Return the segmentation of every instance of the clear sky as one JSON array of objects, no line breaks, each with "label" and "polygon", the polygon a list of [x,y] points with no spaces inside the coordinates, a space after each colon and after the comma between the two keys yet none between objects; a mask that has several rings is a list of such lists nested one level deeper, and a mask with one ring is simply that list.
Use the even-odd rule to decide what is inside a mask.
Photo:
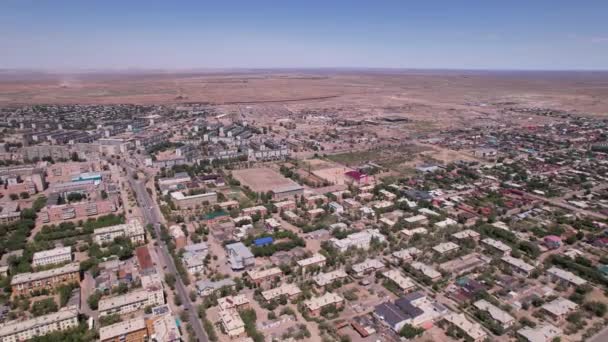
[{"label": "clear sky", "polygon": [[59,69],[151,68],[174,69],[205,68],[374,67],[386,68],[517,69],[608,69],[608,0],[589,1],[535,0],[444,0],[349,1],[315,0],[178,1],[86,0],[67,1],[1,0],[0,5],[0,68]]}]

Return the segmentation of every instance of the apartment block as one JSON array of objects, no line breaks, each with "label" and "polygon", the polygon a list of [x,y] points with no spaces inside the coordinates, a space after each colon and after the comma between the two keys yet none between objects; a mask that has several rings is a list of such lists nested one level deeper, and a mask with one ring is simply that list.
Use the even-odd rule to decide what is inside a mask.
[{"label": "apartment block", "polygon": [[79,283],[80,281],[80,265],[77,263],[71,263],[61,267],[33,273],[24,273],[13,276],[11,283],[12,291],[13,295],[28,295],[35,291],[46,289],[53,289],[61,285],[74,282]]},{"label": "apartment block", "polygon": [[54,313],[49,314],[22,321],[11,321],[0,325],[0,340],[3,342],[19,342],[29,340],[38,336],[43,336],[54,332],[67,330],[78,326],[78,310],[71,308],[67,308]]},{"label": "apartment block", "polygon": [[72,251],[71,247],[62,247],[53,249],[34,253],[33,257],[32,266],[36,267],[56,264],[60,264],[72,261]]},{"label": "apartment block", "polygon": [[93,235],[94,241],[98,244],[111,243],[115,238],[120,237],[126,237],[130,239],[134,244],[139,244],[145,242],[145,233],[144,228],[140,221],[136,219],[132,219],[128,223],[95,229]]}]

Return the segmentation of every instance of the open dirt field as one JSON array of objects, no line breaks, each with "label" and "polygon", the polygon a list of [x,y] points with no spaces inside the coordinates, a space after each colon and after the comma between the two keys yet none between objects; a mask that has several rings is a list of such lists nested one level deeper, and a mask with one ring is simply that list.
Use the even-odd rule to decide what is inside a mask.
[{"label": "open dirt field", "polygon": [[608,114],[608,72],[533,72],[409,71],[389,70],[382,71],[294,70],[283,71],[220,73],[80,74],[32,74],[22,75],[11,72],[0,72],[0,106],[26,104],[57,103],[93,103],[97,104],[128,103],[150,104],[204,102],[221,105],[241,105],[254,104],[266,107],[274,115],[306,109],[335,112],[341,115],[357,117],[373,117],[379,115],[398,115],[423,121],[448,119],[453,123],[472,118],[483,119],[494,111],[494,105],[501,103],[515,106],[546,107],[600,115]]},{"label": "open dirt field", "polygon": [[252,190],[256,192],[263,192],[274,191],[277,189],[298,185],[297,183],[283,176],[278,172],[269,168],[249,168],[251,169],[234,170],[232,173],[233,177],[239,181],[243,185],[247,186]]}]

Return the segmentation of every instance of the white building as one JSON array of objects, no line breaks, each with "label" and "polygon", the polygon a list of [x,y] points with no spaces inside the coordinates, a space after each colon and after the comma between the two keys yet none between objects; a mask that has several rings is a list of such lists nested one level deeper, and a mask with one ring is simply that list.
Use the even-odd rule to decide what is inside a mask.
[{"label": "white building", "polygon": [[484,299],[477,301],[473,304],[478,310],[485,311],[496,321],[505,329],[512,326],[515,322],[515,318],[505,311],[496,306]]},{"label": "white building", "polygon": [[154,306],[161,305],[165,303],[162,283],[158,275],[154,274],[155,275],[142,276],[141,278],[142,288],[125,294],[101,299],[98,305],[99,315],[104,316],[114,314],[123,315],[135,311],[143,309],[147,306]]},{"label": "white building", "polygon": [[386,238],[382,235],[378,229],[369,229],[348,235],[345,239],[338,239],[332,238],[330,241],[340,252],[344,252],[351,247],[354,248],[369,249],[372,239],[375,239],[379,242],[385,242]]},{"label": "white building", "polygon": [[53,249],[44,251],[34,253],[32,262],[32,266],[36,267],[57,264],[67,263],[72,261],[72,251],[71,247],[61,247]]},{"label": "white building", "polygon": [[501,258],[501,260],[510,266],[515,271],[527,277],[531,274],[535,267],[527,263],[520,259],[511,257],[510,255],[506,255]]},{"label": "white building", "polygon": [[0,341],[5,342],[17,342],[29,340],[37,336],[43,336],[53,332],[67,330],[78,326],[78,310],[74,308],[66,308],[54,313],[49,314],[22,321],[11,321],[0,325]]},{"label": "white building", "polygon": [[130,238],[131,242],[135,244],[139,244],[145,242],[145,232],[143,226],[139,220],[134,219],[125,224],[121,224],[113,226],[99,228],[94,230],[94,241],[98,244],[111,243],[115,238],[124,236],[125,237]]},{"label": "white building", "polygon": [[405,292],[409,292],[415,289],[416,287],[415,283],[413,282],[411,278],[404,276],[400,271],[393,269],[381,273],[383,276],[397,284],[401,290]]},{"label": "white building", "polygon": [[487,336],[487,334],[484,330],[480,324],[473,322],[469,321],[464,314],[460,313],[451,313],[443,317],[445,321],[449,323],[457,328],[466,335],[474,342],[479,342],[485,340]]},{"label": "white building", "polygon": [[518,335],[530,342],[550,342],[554,340],[554,338],[559,337],[563,335],[563,331],[559,328],[552,325],[553,324],[545,323],[532,328],[528,326],[517,331]]}]

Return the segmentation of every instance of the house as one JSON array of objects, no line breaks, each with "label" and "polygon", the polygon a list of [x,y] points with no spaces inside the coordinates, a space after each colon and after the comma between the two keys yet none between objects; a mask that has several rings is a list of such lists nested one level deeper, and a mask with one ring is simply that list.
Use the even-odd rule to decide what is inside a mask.
[{"label": "house", "polygon": [[450,226],[454,226],[458,224],[458,222],[450,218],[446,218],[445,220],[441,221],[435,223],[434,226],[441,229],[446,228]]},{"label": "house", "polygon": [[559,248],[562,244],[562,241],[560,237],[558,236],[552,235],[548,235],[543,238],[543,241],[546,247],[550,249],[555,249]]},{"label": "house", "polygon": [[227,257],[231,266],[232,270],[241,270],[255,265],[255,257],[247,247],[243,243],[240,242],[227,245],[225,247],[227,253]]},{"label": "house", "polygon": [[239,310],[244,309],[248,309],[250,301],[246,296],[241,294],[242,295],[228,296],[217,299],[220,310],[236,309]]},{"label": "house", "polygon": [[455,252],[459,249],[458,245],[452,242],[444,242],[446,243],[441,243],[433,247],[433,249],[437,254],[442,255]]},{"label": "house", "polygon": [[273,300],[282,296],[286,296],[288,299],[292,299],[298,296],[302,292],[299,287],[295,284],[288,283],[280,286],[276,288],[270,289],[262,292],[262,297],[267,301]]},{"label": "house", "polygon": [[454,239],[459,240],[465,240],[469,239],[475,241],[479,241],[480,237],[479,233],[473,230],[469,229],[466,229],[459,232],[455,233],[451,235]]},{"label": "house", "polygon": [[328,306],[333,305],[337,308],[341,308],[344,303],[344,299],[338,295],[331,292],[328,292],[318,297],[314,297],[311,299],[304,301],[304,305],[308,311],[309,315],[313,317],[316,317],[320,315],[322,309]]},{"label": "house", "polygon": [[278,278],[284,274],[278,267],[272,267],[272,268],[260,270],[251,270],[247,272],[247,274],[250,280],[257,285],[260,286],[268,282],[270,282]]},{"label": "house", "polygon": [[339,269],[325,273],[321,273],[314,276],[313,280],[315,284],[318,288],[322,288],[327,285],[331,284],[335,281],[347,279],[348,275],[343,269]]},{"label": "house", "polygon": [[440,280],[442,276],[442,274],[430,266],[420,262],[412,262],[410,265],[412,269],[413,269],[419,272],[425,277],[428,279],[433,282]]},{"label": "house", "polygon": [[511,267],[514,271],[527,277],[529,277],[534,269],[536,268],[533,266],[528,264],[522,260],[517,258],[511,257],[510,255],[506,255],[501,258],[502,261]]},{"label": "house", "polygon": [[555,321],[560,321],[566,318],[567,315],[577,310],[579,305],[569,300],[562,297],[560,297],[550,302],[543,304],[541,308],[545,312]]},{"label": "house", "polygon": [[587,281],[568,271],[563,270],[553,266],[546,271],[549,276],[552,282],[556,282],[570,286],[582,286],[588,283]]},{"label": "house", "polygon": [[339,239],[333,238],[329,241],[341,252],[345,252],[348,248],[354,248],[369,249],[372,240],[375,239],[379,242],[382,243],[386,241],[386,239],[383,234],[382,235],[378,229],[366,229],[366,230],[348,235],[345,239]]},{"label": "house", "polygon": [[511,252],[511,247],[500,241],[494,239],[488,238],[486,238],[482,240],[482,244],[487,247],[494,251],[496,251],[504,255],[509,255]]},{"label": "house", "polygon": [[424,326],[440,318],[448,312],[447,308],[440,304],[431,300],[422,291],[416,291],[399,298],[394,303],[388,302],[376,306],[373,315],[396,332],[399,332],[405,324],[409,324],[413,326]]},{"label": "house", "polygon": [[464,314],[460,313],[451,313],[444,316],[443,319],[446,322],[451,326],[456,328],[466,336],[467,336],[469,341],[479,342],[483,341],[488,337],[487,334],[480,324],[470,321]]},{"label": "house", "polygon": [[415,284],[410,278],[403,275],[399,270],[392,269],[382,273],[382,276],[391,281],[395,283],[402,291],[406,292],[410,292],[416,288]]},{"label": "house", "polygon": [[219,310],[220,323],[222,327],[224,332],[231,338],[236,338],[240,337],[245,336],[245,324],[236,309],[230,309],[226,310]]},{"label": "house", "polygon": [[562,337],[563,333],[562,329],[556,327],[549,323],[543,323],[533,327],[526,327],[521,329],[517,331],[518,336],[530,342],[552,342],[557,337]]},{"label": "house", "polygon": [[231,278],[227,278],[217,281],[203,280],[196,282],[196,287],[197,291],[201,296],[205,297],[225,287],[232,288],[236,286],[236,284]]},{"label": "house", "polygon": [[516,321],[515,318],[505,311],[496,306],[484,299],[474,302],[473,305],[479,310],[484,311],[488,313],[492,319],[496,321],[504,330],[514,325]]},{"label": "house", "polygon": [[425,216],[420,214],[420,215],[411,216],[411,217],[404,218],[404,223],[409,227],[424,225],[428,224],[428,218]]},{"label": "house", "polygon": [[175,248],[178,250],[185,247],[187,243],[187,238],[181,226],[179,225],[173,225],[169,227],[169,232],[175,243]]},{"label": "house", "polygon": [[297,261],[297,265],[302,268],[303,272],[307,270],[305,269],[316,266],[318,267],[322,267],[324,266],[326,261],[326,257],[323,255],[319,253],[315,253],[313,256]]},{"label": "house", "polygon": [[367,259],[360,263],[355,264],[351,267],[354,273],[354,276],[359,278],[364,276],[364,275],[372,273],[380,270],[385,267],[384,263],[377,259]]}]

